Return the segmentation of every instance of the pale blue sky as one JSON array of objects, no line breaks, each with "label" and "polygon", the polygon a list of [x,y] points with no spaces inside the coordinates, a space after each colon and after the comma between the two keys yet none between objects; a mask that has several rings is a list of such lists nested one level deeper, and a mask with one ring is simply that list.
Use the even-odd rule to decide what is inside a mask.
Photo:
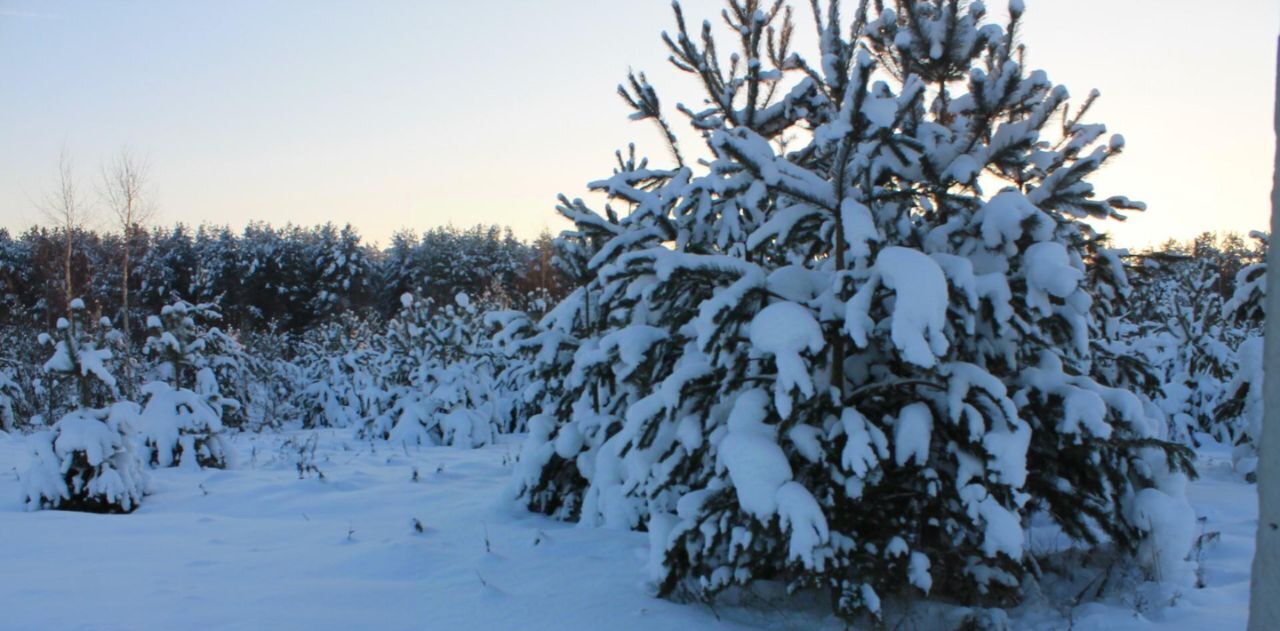
[{"label": "pale blue sky", "polygon": [[[59,151],[65,145],[89,187],[101,162],[126,145],[149,157],[162,223],[324,222],[353,223],[370,239],[384,242],[396,228],[484,222],[511,225],[522,237],[561,227],[552,210],[556,193],[582,195],[586,181],[608,174],[614,149],[633,139],[662,157],[650,125],[629,123],[614,90],[629,66],[648,71],[668,105],[698,98],[692,82],[668,68],[658,33],[670,25],[670,7],[664,0],[312,1],[0,0],[0,226],[21,230],[40,219],[31,202],[51,186]],[[1128,138],[1128,153],[1097,178],[1102,192],[1146,200],[1152,209],[1114,231],[1122,243],[1137,245],[1207,230],[1244,230],[1266,227],[1272,149],[1271,110],[1280,4],[1273,0],[1029,0],[1023,40],[1029,45],[1029,62],[1083,97],[1094,86],[1104,93],[1093,117]],[[700,17],[719,10],[718,0],[690,0],[685,10]],[[809,31],[807,2],[796,2],[802,30]]]}]

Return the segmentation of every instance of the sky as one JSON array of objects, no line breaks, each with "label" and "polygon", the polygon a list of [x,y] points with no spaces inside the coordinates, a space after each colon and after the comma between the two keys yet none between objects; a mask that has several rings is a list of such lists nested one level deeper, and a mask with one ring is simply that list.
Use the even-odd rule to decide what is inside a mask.
[{"label": "sky", "polygon": [[[366,0],[179,0],[0,0],[0,226],[19,231],[41,221],[36,202],[53,187],[60,151],[70,155],[84,191],[92,191],[103,163],[125,149],[148,160],[159,223],[352,223],[370,240],[385,243],[397,229],[501,223],[526,238],[565,227],[554,212],[556,194],[586,196],[586,182],[609,175],[615,149],[633,141],[660,161],[666,159],[652,125],[627,121],[628,110],[613,90],[629,69],[645,70],[668,106],[701,98],[691,79],[669,67],[659,34],[673,23],[665,0],[489,0],[485,2]],[[1103,94],[1090,119],[1126,136],[1126,152],[1094,179],[1101,195],[1122,194],[1148,203],[1149,211],[1108,227],[1119,244],[1136,247],[1208,231],[1244,231],[1267,228],[1273,150],[1272,111],[1280,2],[1273,0],[1028,0],[1022,39],[1028,48],[1028,62],[1082,98],[1094,87]],[[689,16],[712,17],[722,5],[718,0],[686,0]],[[795,2],[802,34],[811,30],[807,2]]]}]

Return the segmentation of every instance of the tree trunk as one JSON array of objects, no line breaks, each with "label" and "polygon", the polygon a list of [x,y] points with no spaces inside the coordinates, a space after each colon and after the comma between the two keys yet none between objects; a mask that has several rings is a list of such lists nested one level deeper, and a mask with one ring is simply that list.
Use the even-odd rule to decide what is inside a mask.
[{"label": "tree trunk", "polygon": [[74,294],[72,284],[72,260],[73,250],[72,231],[69,225],[66,229],[64,255],[65,304],[68,316],[71,314],[71,304],[74,299]]},{"label": "tree trunk", "polygon": [[131,339],[129,315],[129,233],[126,228],[123,258],[122,273],[122,296],[121,319],[123,333],[126,340]]},{"label": "tree trunk", "polygon": [[[1256,540],[1256,550],[1252,568],[1249,629],[1255,631],[1280,629],[1280,250],[1273,241],[1267,251],[1266,308],[1264,365],[1264,420],[1260,439],[1258,472],[1259,516]],[[1273,174],[1271,232],[1273,238],[1280,233],[1280,142],[1277,142]],[[1280,65],[1278,65],[1274,127],[1280,141]],[[1280,39],[1277,43],[1277,60],[1280,64]]]}]

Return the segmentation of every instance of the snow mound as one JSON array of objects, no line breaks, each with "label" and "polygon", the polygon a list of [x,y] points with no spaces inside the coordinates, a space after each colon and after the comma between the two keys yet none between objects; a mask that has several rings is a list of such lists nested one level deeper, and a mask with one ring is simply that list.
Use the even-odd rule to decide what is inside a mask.
[{"label": "snow mound", "polygon": [[985,245],[993,248],[1017,241],[1023,237],[1024,233],[1028,233],[1033,241],[1042,242],[1052,238],[1055,224],[1052,219],[1033,204],[1020,192],[1013,190],[1006,190],[997,194],[985,203],[973,217],[980,223],[980,229]]},{"label": "snow mound", "polygon": [[869,312],[874,292],[881,285],[895,292],[890,329],[892,342],[908,362],[927,368],[935,366],[936,358],[947,351],[949,344],[944,332],[949,295],[946,277],[936,261],[917,249],[896,246],[886,248],[878,254],[869,279],[848,302],[846,308],[846,329],[858,347],[865,347],[873,324]]},{"label": "snow mound", "polygon": [[786,456],[776,441],[776,429],[764,423],[768,415],[769,397],[763,390],[753,389],[739,395],[729,416],[728,431],[718,448],[719,463],[727,469],[742,509],[763,521],[767,521],[778,512],[778,490],[792,478],[793,473]]},{"label": "snow mound", "polygon": [[814,355],[824,349],[825,343],[820,326],[807,309],[795,303],[783,301],[769,305],[756,314],[750,325],[750,337],[752,345],[757,350],[774,355],[778,372],[775,387],[775,401],[779,414],[784,418],[790,417],[792,408],[792,393],[798,390],[805,398],[814,396],[814,387],[809,370],[801,354],[806,351]]}]

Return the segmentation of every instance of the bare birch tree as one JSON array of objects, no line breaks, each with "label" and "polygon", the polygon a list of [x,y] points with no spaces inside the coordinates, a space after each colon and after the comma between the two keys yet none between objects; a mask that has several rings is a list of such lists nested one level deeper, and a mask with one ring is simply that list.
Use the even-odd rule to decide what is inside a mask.
[{"label": "bare birch tree", "polygon": [[75,289],[73,283],[72,265],[76,233],[82,229],[90,214],[91,208],[80,192],[79,185],[75,177],[73,161],[64,146],[59,155],[57,179],[55,186],[38,205],[43,213],[47,222],[63,231],[63,274],[65,307],[70,314],[70,305],[75,296]]},{"label": "bare birch tree", "polygon": [[116,227],[120,230],[123,241],[121,267],[121,328],[128,337],[130,333],[129,308],[129,289],[131,265],[131,251],[134,238],[154,216],[155,207],[148,188],[150,171],[147,161],[139,158],[126,148],[121,150],[117,156],[103,165],[101,175],[101,188],[100,193],[103,203],[110,211]]}]

